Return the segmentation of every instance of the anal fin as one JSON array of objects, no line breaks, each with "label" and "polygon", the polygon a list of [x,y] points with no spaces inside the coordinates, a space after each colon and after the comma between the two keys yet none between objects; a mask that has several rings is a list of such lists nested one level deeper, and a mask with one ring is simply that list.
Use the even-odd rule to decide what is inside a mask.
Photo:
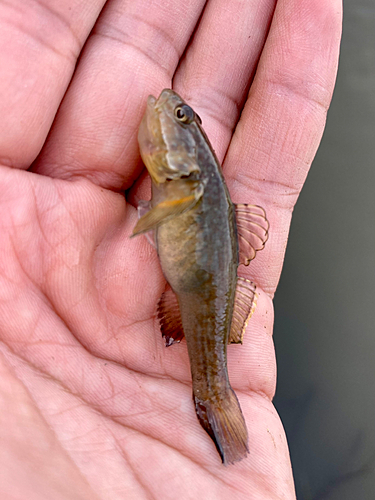
[{"label": "anal fin", "polygon": [[165,345],[168,347],[174,343],[178,343],[183,339],[184,335],[178,301],[176,296],[172,289],[168,286],[159,300],[157,312],[162,335],[165,341]]},{"label": "anal fin", "polygon": [[239,247],[239,256],[240,264],[248,265],[252,259],[256,257],[256,252],[262,250],[268,238],[269,223],[266,217],[265,210],[261,207],[256,205],[242,204],[235,205],[235,206]]},{"label": "anal fin", "polygon": [[229,336],[228,343],[242,344],[244,332],[248,322],[252,315],[256,307],[257,294],[256,293],[256,284],[242,277],[237,277],[237,283],[231,328]]}]

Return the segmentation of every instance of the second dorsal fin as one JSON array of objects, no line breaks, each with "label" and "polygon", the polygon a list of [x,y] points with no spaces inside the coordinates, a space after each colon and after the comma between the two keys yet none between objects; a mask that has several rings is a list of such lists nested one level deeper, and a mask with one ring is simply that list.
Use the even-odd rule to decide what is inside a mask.
[{"label": "second dorsal fin", "polygon": [[256,252],[263,249],[268,237],[269,223],[266,217],[265,210],[261,207],[256,205],[240,204],[235,205],[235,206],[239,247],[239,263],[247,266],[250,262],[256,256]]},{"label": "second dorsal fin", "polygon": [[257,297],[256,290],[256,284],[244,278],[238,277],[236,290],[232,321],[228,343],[238,343],[242,344],[244,332],[248,322],[255,310]]},{"label": "second dorsal fin", "polygon": [[172,289],[168,286],[160,298],[158,304],[157,312],[160,325],[161,332],[167,347],[174,343],[179,342],[183,339],[184,335],[178,301],[176,296]]}]

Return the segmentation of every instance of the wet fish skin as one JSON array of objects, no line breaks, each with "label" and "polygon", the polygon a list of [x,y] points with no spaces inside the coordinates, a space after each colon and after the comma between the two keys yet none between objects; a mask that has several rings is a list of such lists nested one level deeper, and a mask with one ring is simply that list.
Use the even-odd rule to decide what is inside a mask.
[{"label": "wet fish skin", "polygon": [[149,98],[145,116],[140,127],[139,142],[142,157],[152,178],[152,196],[151,207],[157,213],[163,203],[167,208],[177,202],[170,193],[183,191],[188,182],[187,195],[192,191],[197,196],[188,207],[177,214],[173,212],[159,220],[155,226],[157,248],[162,269],[166,279],[177,296],[183,329],[188,348],[193,386],[193,397],[199,422],[213,439],[224,464],[233,463],[245,457],[248,451],[248,438],[246,425],[236,396],[230,385],[227,369],[227,347],[234,306],[239,258],[235,210],[223,177],[219,163],[197,116],[193,113],[193,119],[188,123],[181,122],[176,115],[176,110],[188,105],[174,92],[168,89],[163,91],[157,100],[153,97]]}]

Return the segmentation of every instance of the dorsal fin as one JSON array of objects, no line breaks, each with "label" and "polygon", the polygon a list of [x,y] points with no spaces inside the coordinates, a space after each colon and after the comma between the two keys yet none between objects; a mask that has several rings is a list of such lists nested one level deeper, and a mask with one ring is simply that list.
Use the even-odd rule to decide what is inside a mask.
[{"label": "dorsal fin", "polygon": [[184,335],[178,301],[176,296],[172,289],[168,286],[160,298],[158,304],[157,312],[160,325],[161,332],[167,347],[174,343],[179,342],[183,339]]},{"label": "dorsal fin", "polygon": [[255,310],[257,297],[256,290],[256,284],[242,277],[238,277],[236,290],[232,321],[228,343],[238,343],[242,344],[244,332],[248,322]]},{"label": "dorsal fin", "polygon": [[240,204],[235,205],[237,226],[239,247],[239,263],[247,266],[250,262],[256,256],[256,252],[262,250],[268,238],[269,223],[266,217],[265,210],[261,207],[256,205]]}]

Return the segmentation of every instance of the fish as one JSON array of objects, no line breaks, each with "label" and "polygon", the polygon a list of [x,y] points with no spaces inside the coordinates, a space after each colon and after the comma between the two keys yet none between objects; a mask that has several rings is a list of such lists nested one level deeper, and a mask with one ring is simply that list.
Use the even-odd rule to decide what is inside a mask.
[{"label": "fish", "polygon": [[227,343],[242,343],[245,328],[255,308],[257,295],[255,283],[236,275],[239,264],[248,265],[259,250],[263,249],[268,237],[269,225],[264,209],[258,205],[240,204],[236,205],[232,202],[219,162],[204,130],[199,115],[173,90],[165,88],[157,99],[153,96],[148,97],[146,110],[139,128],[138,141],[141,156],[151,178],[152,192],[151,202],[140,202],[140,216],[131,236],[147,233],[152,235],[167,284],[157,306],[157,310],[161,331],[167,347],[186,338],[192,378],[193,398],[198,419],[202,427],[212,439],[224,465],[232,464],[244,458],[249,452],[247,427],[236,395],[230,384],[227,367]]}]

